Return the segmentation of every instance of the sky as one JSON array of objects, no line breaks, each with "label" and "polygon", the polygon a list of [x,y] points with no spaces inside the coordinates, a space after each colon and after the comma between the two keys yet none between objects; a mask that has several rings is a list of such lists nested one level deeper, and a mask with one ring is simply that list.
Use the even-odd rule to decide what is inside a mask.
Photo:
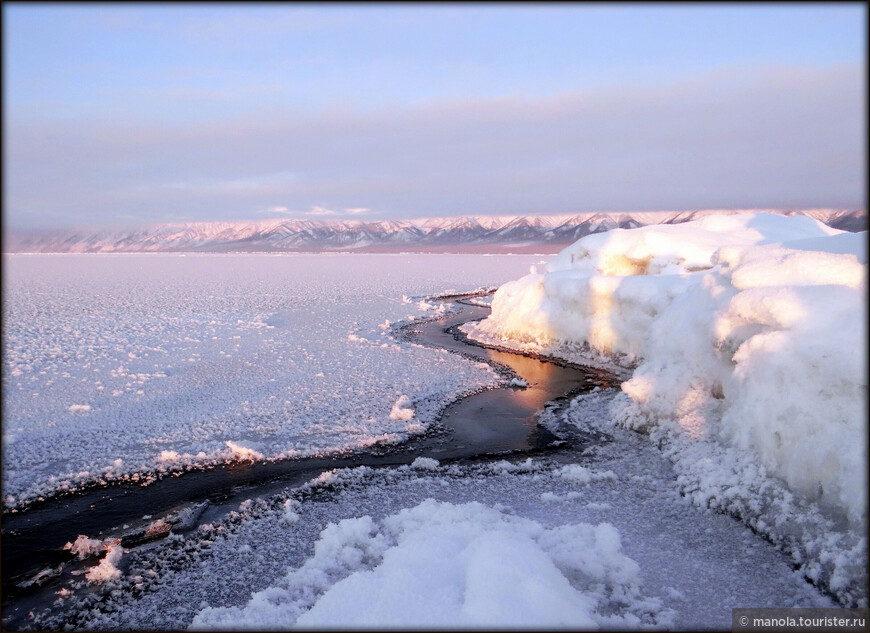
[{"label": "sky", "polygon": [[3,2],[3,228],[23,229],[280,218],[391,219],[440,216],[746,208],[866,208],[866,6],[862,3],[785,4],[340,4],[29,3]]}]

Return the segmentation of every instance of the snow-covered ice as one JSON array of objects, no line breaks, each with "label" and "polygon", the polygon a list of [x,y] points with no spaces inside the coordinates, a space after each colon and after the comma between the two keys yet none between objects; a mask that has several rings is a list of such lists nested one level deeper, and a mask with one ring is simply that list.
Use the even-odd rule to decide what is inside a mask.
[{"label": "snow-covered ice", "polygon": [[143,254],[137,255],[5,255],[3,311],[3,487],[6,506],[85,483],[209,463],[301,456],[395,442],[426,429],[440,408],[461,394],[497,382],[497,376],[487,368],[419,346],[397,345],[379,323],[443,313],[443,306],[420,298],[451,289],[461,292],[501,283],[524,272],[536,256],[416,255],[202,255]]},{"label": "snow-covered ice", "polygon": [[[68,548],[94,565],[31,624],[37,628],[132,629],[407,627],[729,628],[732,607],[866,605],[866,441],[863,420],[866,404],[866,249],[861,241],[802,217],[735,216],[585,237],[541,269],[498,290],[490,319],[466,331],[481,340],[610,367],[628,379],[621,389],[595,389],[540,418],[554,432],[571,425],[603,439],[540,457],[453,464],[422,456],[406,467],[327,470],[304,485],[263,500],[253,497],[219,520],[125,553],[118,543],[82,535]],[[442,405],[457,395],[498,381],[486,366],[415,345],[398,344],[388,335],[392,322],[441,314],[451,308],[430,296],[451,287],[461,291],[519,276],[539,257],[410,256],[335,256],[189,256],[181,279],[173,256],[12,258],[15,305],[5,306],[4,395],[14,395],[15,425],[4,424],[4,485],[16,493],[7,503],[83,481],[204,461],[265,459],[396,441],[424,429]],[[104,261],[119,262],[120,270],[105,271]],[[170,525],[158,517],[148,529]],[[10,450],[22,465],[8,466]]]}]

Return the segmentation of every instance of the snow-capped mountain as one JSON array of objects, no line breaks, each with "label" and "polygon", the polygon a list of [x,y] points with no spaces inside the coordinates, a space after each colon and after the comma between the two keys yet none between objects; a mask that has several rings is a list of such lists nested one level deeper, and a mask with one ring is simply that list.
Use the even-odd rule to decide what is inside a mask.
[{"label": "snow-capped mountain", "polygon": [[[377,221],[343,220],[277,219],[256,221],[172,223],[134,229],[91,229],[36,231],[31,232],[9,231],[3,237],[3,252],[83,253],[104,252],[297,252],[330,251],[385,252],[413,251],[440,252],[474,251],[489,252],[554,252],[588,234],[618,228],[630,228],[654,224],[677,224],[713,214],[732,214],[746,212],[734,210],[704,210],[680,212],[593,213],[563,215],[471,216]],[[811,209],[799,211],[760,210],[769,213],[808,215],[835,228],[852,231],[867,230],[867,212],[863,210]]]}]

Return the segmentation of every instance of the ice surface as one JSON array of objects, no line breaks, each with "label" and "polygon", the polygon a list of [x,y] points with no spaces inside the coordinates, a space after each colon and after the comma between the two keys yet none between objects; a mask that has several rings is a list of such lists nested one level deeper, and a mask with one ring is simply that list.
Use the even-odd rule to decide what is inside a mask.
[{"label": "ice surface", "polygon": [[[152,470],[181,469],[190,464],[296,456],[365,447],[383,441],[394,442],[425,429],[441,407],[461,394],[497,382],[495,374],[477,364],[417,346],[395,344],[380,323],[439,313],[438,305],[419,298],[448,290],[463,291],[499,284],[524,272],[536,256],[419,255],[139,255],[4,255],[3,348],[3,486],[6,506],[78,485]],[[390,415],[394,404],[404,395],[414,404]],[[403,304],[402,295],[416,297],[415,302]]]},{"label": "ice surface", "polygon": [[[620,295],[605,278],[598,290],[609,299],[615,325],[628,318],[648,329],[631,352],[618,331],[603,362],[622,362],[637,378],[650,377],[649,393],[680,393],[685,377],[720,378],[679,402],[680,419],[637,415],[637,402],[625,392],[599,389],[575,399],[564,413],[566,423],[606,433],[608,442],[561,450],[549,458],[509,459],[461,465],[421,457],[408,467],[326,471],[306,485],[269,499],[250,499],[221,520],[124,554],[123,572],[119,567],[120,548],[91,568],[87,593],[65,594],[55,612],[35,615],[35,629],[159,629],[365,625],[483,627],[728,628],[734,607],[833,606],[833,602],[804,580],[805,574],[846,604],[866,604],[866,543],[844,527],[848,510],[831,495],[828,508],[845,516],[838,525],[817,507],[792,495],[784,477],[771,476],[758,448],[729,435],[720,402],[739,402],[715,341],[709,310],[719,310],[728,336],[740,346],[759,334],[788,332],[814,322],[811,309],[823,298],[835,317],[866,289],[865,277],[852,271],[858,260],[838,252],[844,240],[822,253],[766,244],[764,220],[732,251],[721,250],[707,271],[677,271],[681,254],[651,257],[643,266],[661,274],[624,277],[637,283]],[[178,467],[202,451],[203,459],[249,459],[252,451],[268,456],[330,448],[344,436],[362,445],[384,435],[399,436],[431,418],[439,402],[493,378],[477,365],[390,340],[383,322],[421,315],[421,297],[447,288],[468,289],[509,277],[503,260],[487,268],[485,258],[441,258],[373,276],[336,266],[332,297],[320,297],[276,257],[228,257],[233,265],[192,266],[173,295],[156,283],[147,287],[111,318],[129,328],[137,320],[169,333],[159,377],[132,386],[146,395],[157,385],[171,385],[179,366],[198,387],[179,394],[164,386],[161,393],[171,402],[186,402],[202,389],[206,393],[190,410],[200,416],[198,426],[136,418],[129,430],[103,413],[105,404],[74,392],[76,359],[55,358],[51,376],[36,373],[39,390],[58,390],[52,415],[41,418],[49,439],[80,431],[105,458],[92,469],[106,477],[140,467]],[[53,290],[41,298],[48,316],[34,309],[29,322],[55,317],[91,333],[60,308],[56,296],[70,283],[93,304],[100,276],[93,270],[80,282],[61,265],[25,275],[32,299],[18,293],[18,328],[27,327],[19,306],[38,301],[38,283]],[[33,453],[37,436],[19,422],[9,433],[31,475],[50,472]],[[145,349],[128,333],[129,344],[105,347],[109,367],[144,359]],[[203,323],[191,326],[207,306],[222,318],[231,349],[214,342]],[[13,373],[4,370],[4,396],[35,373],[18,355]],[[308,389],[308,396],[281,392],[297,409],[278,406],[269,396],[294,383]],[[305,273],[316,276],[334,261],[366,262],[366,257],[320,257]],[[681,362],[680,372],[657,376],[650,348],[668,362]],[[173,301],[187,308],[177,325],[157,325]],[[354,406],[378,413],[360,421],[339,396],[350,387]],[[812,398],[815,385],[832,386],[817,376],[788,397]],[[813,359],[828,338],[817,333],[799,359]],[[175,270],[162,256],[116,259],[152,263],[165,273]],[[780,239],[806,239],[814,227],[805,223]],[[207,271],[218,268],[227,278],[219,296]],[[852,357],[845,357],[835,375],[848,383]],[[733,309],[730,300],[750,291],[762,294]],[[845,274],[826,278],[830,255]],[[796,273],[764,272],[767,259]],[[299,421],[322,427],[299,438]],[[583,284],[565,276],[562,295]],[[531,260],[511,257],[510,265],[525,271]],[[829,406],[852,397],[833,389]],[[699,510],[698,506],[736,514],[755,530],[723,513]],[[393,412],[413,411],[413,420],[390,419]],[[162,410],[154,403],[134,410],[154,415]],[[123,277],[152,278],[130,266]],[[116,383],[117,399],[136,398]],[[788,379],[789,366],[766,367]],[[69,412],[70,405],[87,403],[91,411]],[[184,365],[197,352],[206,364]],[[96,414],[108,430],[87,423]],[[31,358],[40,359],[43,349],[34,343]],[[245,331],[238,322],[266,324]],[[149,439],[147,452],[132,442]],[[335,410],[355,424],[330,417]],[[842,338],[853,335],[844,320]],[[654,441],[632,431],[642,427]],[[343,287],[347,274],[357,286]]]}]

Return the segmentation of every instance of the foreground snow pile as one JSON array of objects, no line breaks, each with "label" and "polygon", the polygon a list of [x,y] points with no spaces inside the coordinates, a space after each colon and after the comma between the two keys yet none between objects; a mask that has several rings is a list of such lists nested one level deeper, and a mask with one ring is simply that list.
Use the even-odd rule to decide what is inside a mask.
[{"label": "foreground snow pile", "polygon": [[858,527],[866,521],[866,305],[867,277],[866,234],[844,234],[807,217],[749,214],[711,217],[679,225],[613,231],[587,236],[561,252],[541,273],[535,272],[501,287],[494,297],[492,315],[469,332],[477,339],[520,342],[528,348],[565,355],[583,349],[609,354],[635,370],[612,409],[617,421],[629,427],[664,432],[687,441],[744,453],[752,458],[751,464],[744,460],[734,474],[732,497],[746,493],[738,486],[748,467],[776,476],[803,499],[814,501]]},{"label": "foreground snow pile", "polygon": [[324,529],[311,557],[276,584],[255,594],[244,607],[206,608],[195,617],[191,629],[269,629],[297,627],[507,627],[546,628],[550,627],[593,628],[634,627],[651,621],[652,613],[662,608],[659,600],[640,597],[639,565],[622,553],[619,532],[608,523],[565,525],[548,529],[533,520],[509,515],[476,502],[457,505],[428,499],[415,507],[401,510],[377,523],[369,516],[343,520]]}]

